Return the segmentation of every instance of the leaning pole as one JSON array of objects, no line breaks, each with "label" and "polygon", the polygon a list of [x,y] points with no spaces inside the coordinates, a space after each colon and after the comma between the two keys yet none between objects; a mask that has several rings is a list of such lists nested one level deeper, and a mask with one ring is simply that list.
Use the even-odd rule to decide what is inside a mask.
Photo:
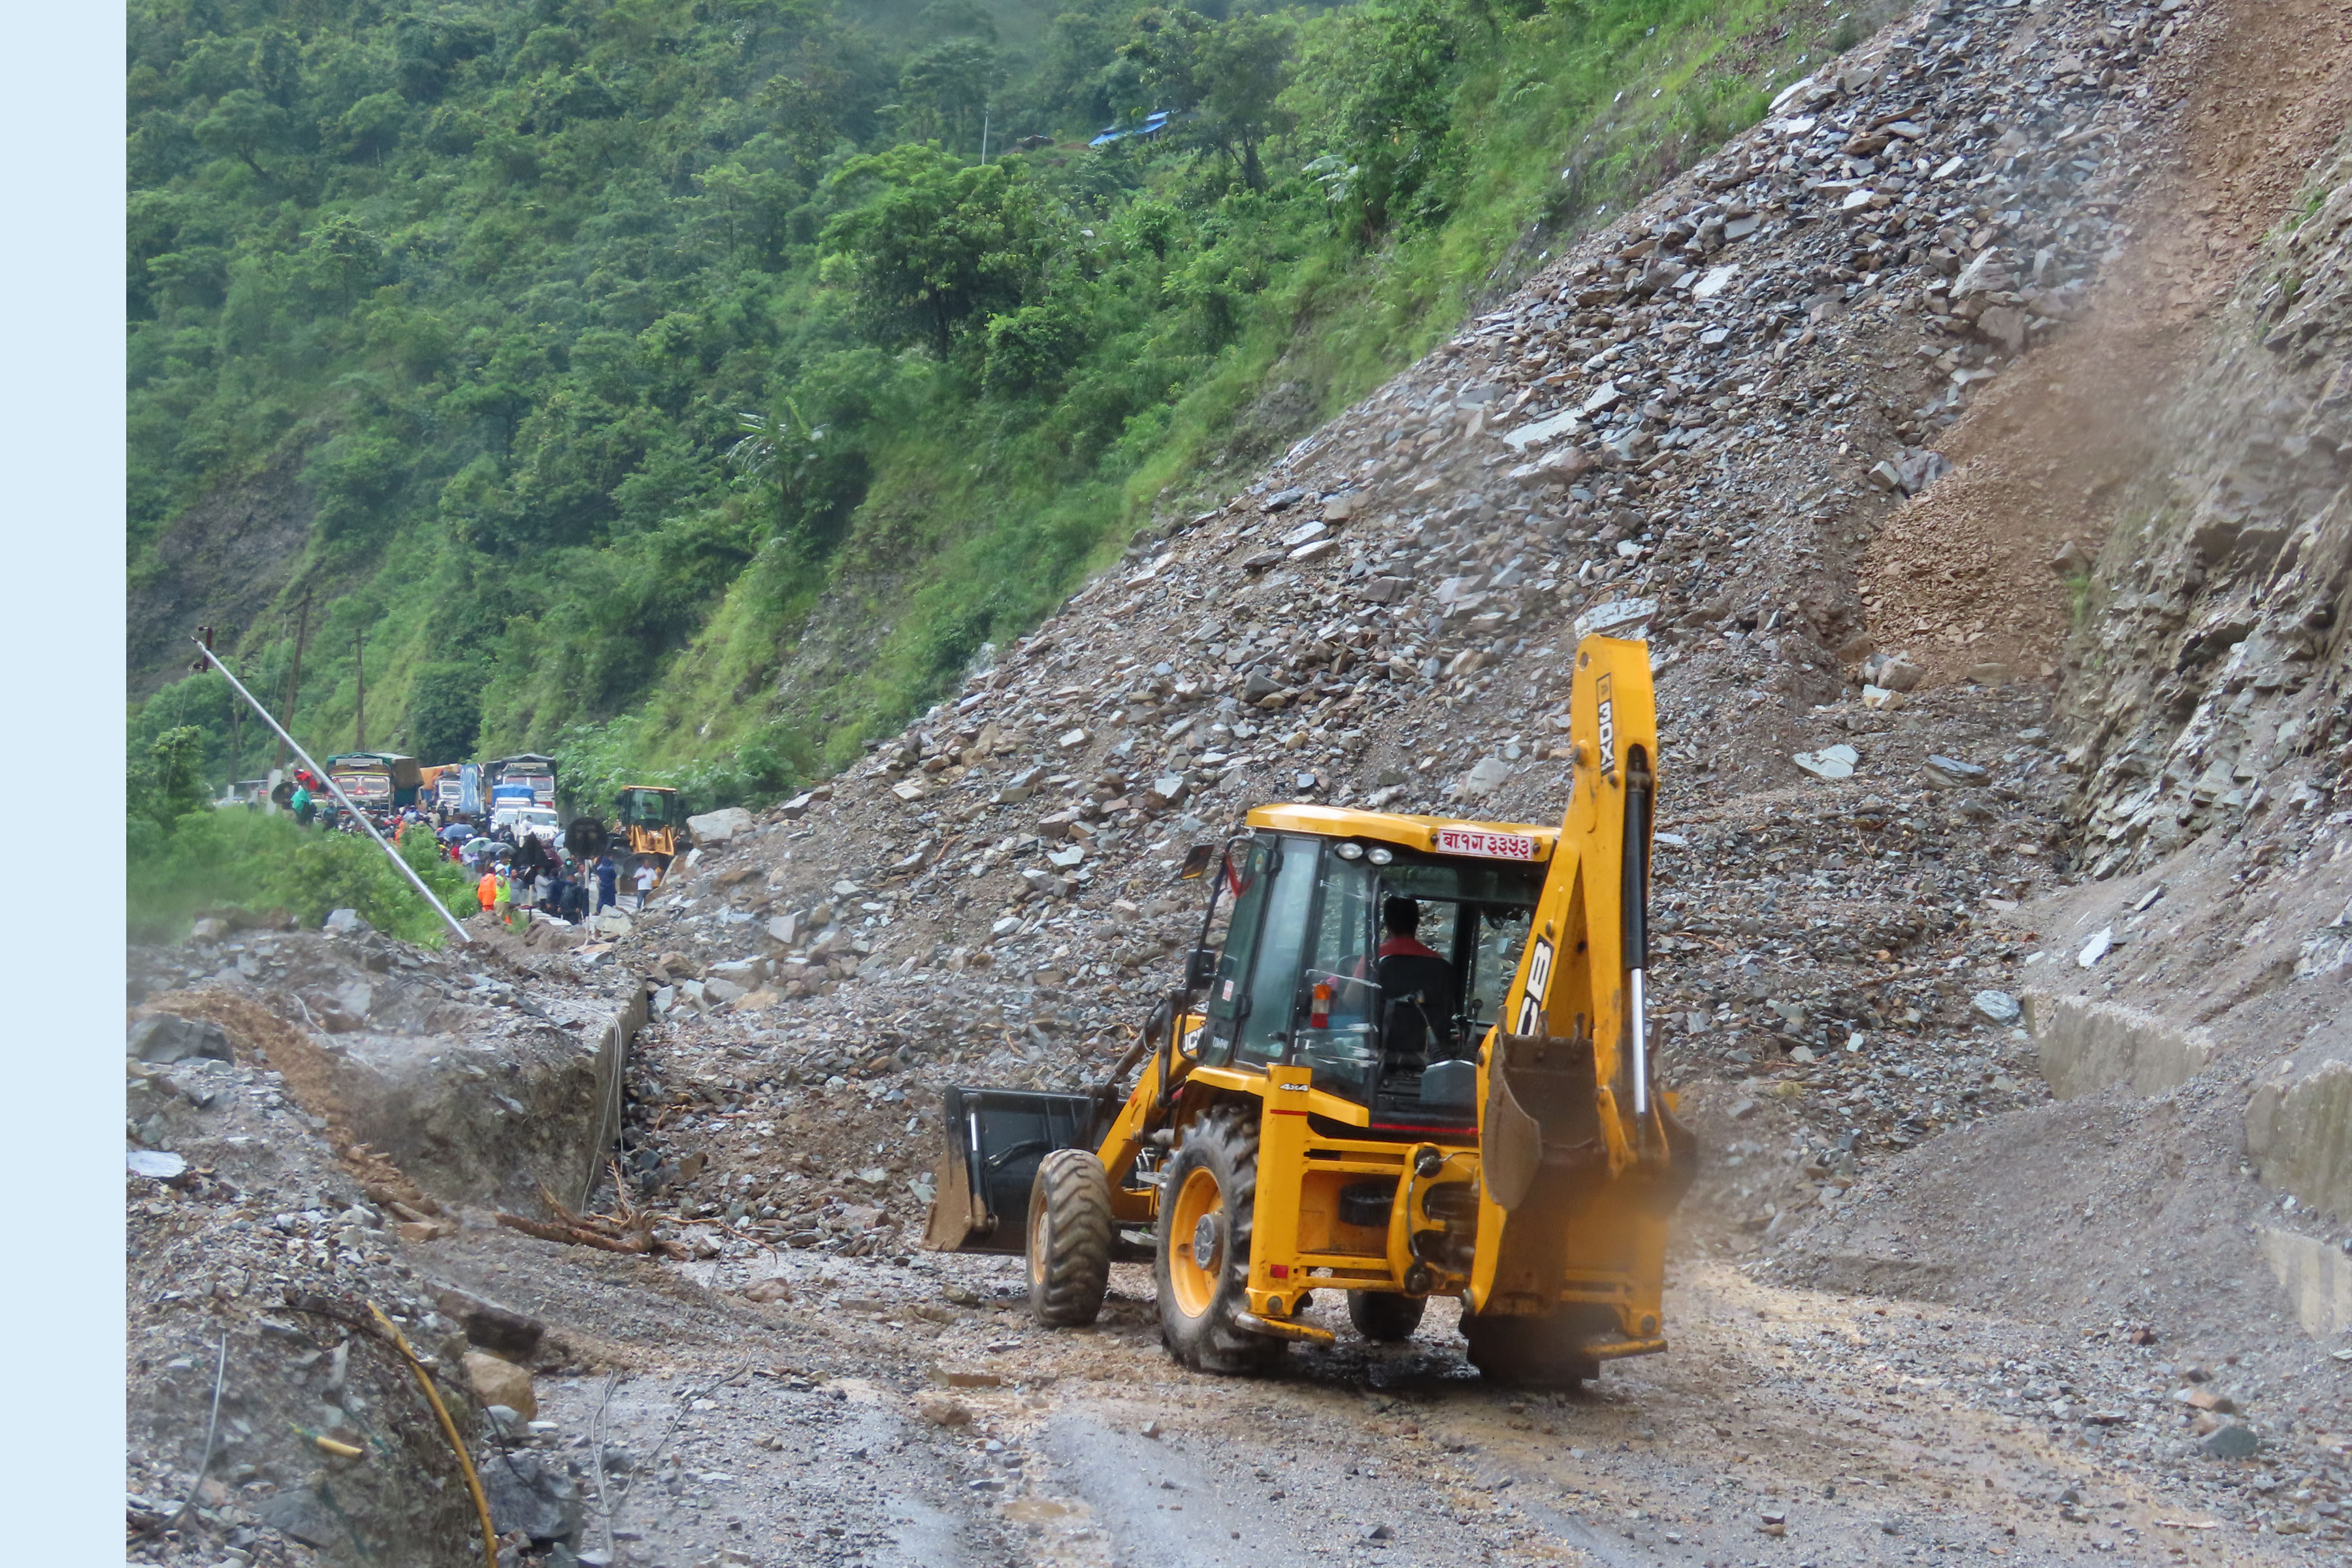
[{"label": "leaning pole", "polygon": [[320,779],[341,805],[357,820],[396,868],[445,921],[461,943],[472,941],[463,926],[354,804],[327,771],[315,762],[236,679],[201,637],[193,639],[205,660],[225,678],[236,692],[317,778]]}]

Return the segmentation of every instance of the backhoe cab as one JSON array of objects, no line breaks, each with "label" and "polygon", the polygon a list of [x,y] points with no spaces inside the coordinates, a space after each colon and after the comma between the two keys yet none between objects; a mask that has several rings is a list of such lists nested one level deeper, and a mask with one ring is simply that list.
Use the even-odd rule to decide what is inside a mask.
[{"label": "backhoe cab", "polygon": [[1488,1377],[1542,1385],[1594,1376],[1602,1359],[1664,1351],[1662,1285],[1667,1219],[1696,1172],[1696,1149],[1657,1085],[1655,1042],[1643,1016],[1646,888],[1656,749],[1647,646],[1590,635],[1576,648],[1571,693],[1571,799],[1559,826],[1471,822],[1290,804],[1253,809],[1244,835],[1187,858],[1187,874],[1213,877],[1197,950],[1125,1060],[1088,1093],[953,1089],[927,1246],[1026,1254],[1034,1312],[1047,1324],[1087,1323],[1097,1314],[1115,1251],[1150,1247],[1164,1342],[1178,1359],[1206,1371],[1267,1367],[1291,1341],[1330,1342],[1330,1331],[1299,1316],[1315,1289],[1345,1290],[1353,1323],[1374,1340],[1409,1338],[1432,1294],[1459,1297],[1470,1357]]}]

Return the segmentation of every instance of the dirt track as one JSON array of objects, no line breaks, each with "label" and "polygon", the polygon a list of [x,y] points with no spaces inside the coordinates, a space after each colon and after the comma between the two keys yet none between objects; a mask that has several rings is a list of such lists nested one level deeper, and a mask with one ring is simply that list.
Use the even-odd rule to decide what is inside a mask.
[{"label": "dirt track", "polygon": [[[1722,1261],[1676,1269],[1673,1354],[1616,1368],[1576,1395],[1487,1389],[1464,1362],[1444,1303],[1408,1346],[1373,1347],[1349,1334],[1336,1299],[1320,1310],[1342,1337],[1333,1352],[1294,1351],[1283,1375],[1263,1381],[1207,1378],[1178,1370],[1157,1346],[1145,1268],[1119,1266],[1104,1322],[1090,1330],[1043,1332],[1027,1324],[1013,1260],[952,1259],[843,1267],[786,1255],[776,1267],[801,1279],[794,1301],[760,1309],[707,1297],[670,1362],[648,1371],[544,1382],[541,1405],[583,1461],[599,1430],[615,1489],[639,1467],[615,1526],[626,1562],[684,1568],[735,1549],[755,1563],[1240,1564],[1299,1554],[1388,1563],[1893,1563],[1940,1552],[1969,1562],[2042,1563],[2112,1551],[2122,1560],[2222,1563],[2324,1560],[2336,1546],[2247,1535],[2174,1476],[2134,1461],[2135,1428],[2084,1426],[2056,1408],[2110,1407],[2152,1427],[2167,1418],[2132,1382],[2165,1352],[2050,1343],[2042,1330],[1964,1311],[1764,1288]],[[520,1302],[540,1283],[583,1305],[571,1259],[533,1248],[500,1283]],[[603,1545],[593,1513],[583,1542]]]}]

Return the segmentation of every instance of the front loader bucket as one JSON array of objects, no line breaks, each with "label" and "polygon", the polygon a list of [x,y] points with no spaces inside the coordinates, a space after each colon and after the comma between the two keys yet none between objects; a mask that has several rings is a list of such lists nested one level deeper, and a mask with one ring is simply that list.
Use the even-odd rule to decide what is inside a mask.
[{"label": "front loader bucket", "polygon": [[1063,1148],[1094,1148],[1104,1105],[1091,1095],[1015,1089],[949,1089],[944,1095],[944,1146],[936,1175],[936,1190],[922,1246],[928,1250],[1018,1254],[1025,1250],[1028,1201],[1036,1169],[1045,1154]]}]

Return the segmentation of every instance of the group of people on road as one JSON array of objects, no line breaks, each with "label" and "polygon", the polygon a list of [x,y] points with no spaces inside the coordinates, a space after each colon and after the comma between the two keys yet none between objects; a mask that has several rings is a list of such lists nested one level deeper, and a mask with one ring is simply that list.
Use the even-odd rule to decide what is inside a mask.
[{"label": "group of people on road", "polygon": [[[481,909],[514,924],[533,910],[576,923],[619,907],[620,868],[608,849],[584,865],[564,848],[527,832],[509,856],[484,855],[476,891]],[[637,880],[640,908],[653,879],[650,868],[640,867]]]},{"label": "group of people on road", "polygon": [[[354,802],[368,826],[396,845],[415,832],[434,837],[441,854],[476,877],[476,894],[481,909],[511,924],[526,923],[532,912],[578,923],[622,906],[619,895],[625,880],[634,887],[635,908],[643,909],[660,874],[656,866],[641,861],[625,873],[609,848],[584,864],[566,847],[538,832],[505,822],[481,823],[476,816],[436,805],[373,807]],[[278,800],[302,826],[323,823],[328,831],[362,832],[364,826],[308,769],[290,774]]]}]

